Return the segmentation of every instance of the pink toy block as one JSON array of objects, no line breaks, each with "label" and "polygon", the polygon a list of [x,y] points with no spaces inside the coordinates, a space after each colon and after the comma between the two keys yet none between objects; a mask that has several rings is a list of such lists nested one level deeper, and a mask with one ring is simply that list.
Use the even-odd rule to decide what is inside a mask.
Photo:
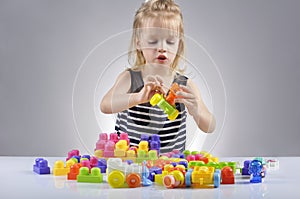
[{"label": "pink toy block", "polygon": [[103,157],[114,157],[115,142],[111,141],[108,141],[105,146],[105,149],[103,153]]},{"label": "pink toy block", "polygon": [[79,150],[70,150],[72,151],[68,152],[68,157],[66,158],[66,162],[67,161],[74,156],[79,156]]},{"label": "pink toy block", "polygon": [[92,156],[90,159],[90,163],[91,167],[96,167],[98,164],[98,159],[96,157]]},{"label": "pink toy block", "polygon": [[193,155],[188,155],[186,158],[186,159],[188,162],[193,161],[195,161],[195,156]]},{"label": "pink toy block", "polygon": [[115,142],[113,143],[117,143],[119,141],[118,136],[118,134],[116,133],[111,133],[110,135],[110,139],[108,140]]},{"label": "pink toy block", "polygon": [[96,143],[96,146],[95,151],[98,150],[104,150],[106,142],[108,141],[108,135],[105,133],[100,133],[99,135],[99,139]]},{"label": "pink toy block", "polygon": [[84,167],[89,167],[87,168],[91,169],[90,161],[88,160],[82,160],[81,162],[81,166]]}]

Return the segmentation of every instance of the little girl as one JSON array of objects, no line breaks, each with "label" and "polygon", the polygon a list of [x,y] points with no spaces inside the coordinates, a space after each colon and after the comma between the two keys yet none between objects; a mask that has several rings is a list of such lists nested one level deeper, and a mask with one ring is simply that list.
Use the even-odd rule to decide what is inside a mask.
[{"label": "little girl", "polygon": [[[172,0],[149,0],[142,4],[140,8],[136,12],[133,24],[133,31],[129,53],[129,63],[132,59],[134,62],[133,66],[122,72],[117,78],[114,85],[106,94],[103,98],[100,106],[103,113],[118,113],[115,128],[118,132],[124,132],[128,133],[131,145],[137,145],[142,134],[156,134],[160,135],[161,143],[160,153],[170,152],[174,149],[182,151],[185,149],[186,137],[186,122],[187,112],[191,115],[201,130],[207,133],[213,132],[215,128],[215,118],[209,111],[203,101],[199,90],[192,80],[183,75],[183,71],[179,69],[179,62],[184,54],[184,37],[183,19],[181,11],[178,5]],[[177,109],[179,113],[178,117],[172,121],[168,120],[167,115],[157,106],[152,107],[149,102],[152,96],[157,92],[167,94],[170,87],[173,82],[178,82],[181,90],[176,93],[177,97],[175,100]]]}]

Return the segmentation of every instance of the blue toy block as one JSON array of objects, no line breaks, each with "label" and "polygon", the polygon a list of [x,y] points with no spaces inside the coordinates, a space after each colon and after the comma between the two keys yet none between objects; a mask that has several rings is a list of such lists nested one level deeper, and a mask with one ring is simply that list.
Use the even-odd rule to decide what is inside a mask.
[{"label": "blue toy block", "polygon": [[48,165],[48,161],[42,158],[37,158],[35,161],[35,165],[33,165],[33,171],[38,174],[42,175],[43,174],[50,174],[50,167]]}]

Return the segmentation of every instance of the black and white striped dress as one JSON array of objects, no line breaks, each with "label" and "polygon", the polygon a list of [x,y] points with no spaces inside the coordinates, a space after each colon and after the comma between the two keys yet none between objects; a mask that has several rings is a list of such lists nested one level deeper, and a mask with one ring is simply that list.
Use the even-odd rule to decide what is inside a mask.
[{"label": "black and white striped dress", "polygon": [[[167,115],[160,108],[156,106],[152,107],[150,103],[145,103],[133,107],[117,114],[116,124],[115,129],[118,132],[124,132],[128,133],[131,145],[137,146],[140,140],[141,134],[158,134],[160,137],[161,145],[160,152],[163,153],[169,152],[175,149],[182,151],[185,149],[186,137],[186,119],[187,113],[183,104],[176,104],[176,107],[179,112],[178,117],[173,121],[168,120]],[[131,77],[131,86],[130,91],[131,93],[138,92],[142,89],[144,85],[141,72],[129,69]],[[177,74],[173,82],[177,82],[179,84],[186,85],[187,77]]]}]

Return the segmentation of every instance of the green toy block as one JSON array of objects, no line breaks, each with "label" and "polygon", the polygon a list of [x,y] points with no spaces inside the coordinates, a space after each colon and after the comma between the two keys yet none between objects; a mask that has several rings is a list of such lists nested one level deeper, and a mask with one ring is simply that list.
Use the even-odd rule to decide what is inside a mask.
[{"label": "green toy block", "polygon": [[221,169],[226,166],[228,166],[228,162],[219,162],[219,169]]},{"label": "green toy block", "polygon": [[185,158],[192,153],[188,150],[184,150],[183,153]]},{"label": "green toy block", "polygon": [[81,182],[96,183],[102,183],[103,181],[103,177],[101,173],[99,168],[97,167],[95,167],[91,169],[91,173],[89,173],[89,168],[87,167],[81,167],[78,175],[77,176],[77,182]]},{"label": "green toy block", "polygon": [[157,160],[158,159],[157,152],[156,150],[150,150],[148,153],[149,160]]},{"label": "green toy block", "polygon": [[220,166],[215,162],[209,162],[205,165],[209,167],[214,167],[216,169]]},{"label": "green toy block", "polygon": [[228,167],[229,165],[232,169],[234,174],[236,173],[236,162],[228,162]]}]

